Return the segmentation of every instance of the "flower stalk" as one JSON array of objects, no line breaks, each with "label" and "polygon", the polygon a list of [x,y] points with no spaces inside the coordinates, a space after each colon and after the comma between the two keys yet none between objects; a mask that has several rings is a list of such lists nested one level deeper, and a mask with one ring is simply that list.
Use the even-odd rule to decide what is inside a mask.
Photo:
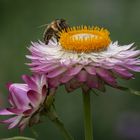
[{"label": "flower stalk", "polygon": [[59,130],[63,136],[64,136],[65,140],[74,140],[74,139],[69,132],[65,127],[63,123],[59,118],[54,109],[50,109],[49,113],[48,111],[47,113],[48,114],[46,114],[49,119]]},{"label": "flower stalk", "polygon": [[85,92],[83,89],[83,104],[84,116],[84,120],[85,134],[85,140],[93,140],[93,132],[92,123],[91,108],[90,97],[90,93],[89,92]]}]

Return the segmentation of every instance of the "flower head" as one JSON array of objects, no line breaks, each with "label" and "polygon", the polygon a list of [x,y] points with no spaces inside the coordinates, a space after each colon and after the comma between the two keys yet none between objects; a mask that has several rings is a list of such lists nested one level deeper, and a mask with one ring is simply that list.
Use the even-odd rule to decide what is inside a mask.
[{"label": "flower head", "polygon": [[10,124],[9,125],[9,129],[14,128],[12,127],[18,126],[22,131],[27,125],[31,126],[34,124],[38,123],[40,121],[40,117],[41,113],[43,110],[43,105],[47,96],[48,87],[46,83],[46,76],[42,75],[43,76],[37,75],[35,75],[31,77],[25,75],[24,74],[23,79],[25,82],[25,84],[10,84],[9,87],[10,94],[9,95],[9,102],[11,105],[11,107],[9,108],[0,110],[0,115],[10,115],[14,116],[9,119],[2,121],[2,123]]},{"label": "flower head", "polygon": [[109,36],[109,32],[105,29],[94,27],[93,28],[84,26],[85,27],[76,27],[70,28],[66,31],[60,32],[60,38],[58,42],[54,39],[50,40],[48,45],[46,45],[40,41],[39,43],[33,43],[29,50],[32,53],[26,57],[31,60],[30,66],[32,71],[36,73],[42,74],[46,74],[49,82],[49,86],[56,87],[60,84],[64,84],[69,92],[79,87],[85,86],[89,88],[89,89],[94,88],[101,90],[105,90],[104,86],[107,85],[111,86],[115,88],[118,87],[117,78],[118,77],[125,79],[130,79],[135,76],[131,73],[134,71],[140,72],[140,61],[138,58],[140,54],[140,51],[135,49],[135,47],[132,48],[133,44],[121,46],[118,45],[118,42],[112,42]]}]

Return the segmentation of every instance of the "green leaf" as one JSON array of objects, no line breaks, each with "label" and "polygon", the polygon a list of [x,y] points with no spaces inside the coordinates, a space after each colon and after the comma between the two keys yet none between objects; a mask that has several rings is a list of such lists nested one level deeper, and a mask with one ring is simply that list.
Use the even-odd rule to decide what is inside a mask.
[{"label": "green leaf", "polygon": [[123,86],[117,88],[120,89],[120,90],[128,92],[136,95],[140,95],[140,91],[137,91],[133,89],[126,87],[121,87]]},{"label": "green leaf", "polygon": [[17,137],[8,138],[0,139],[3,140],[34,140],[36,139],[26,137],[16,136]]}]

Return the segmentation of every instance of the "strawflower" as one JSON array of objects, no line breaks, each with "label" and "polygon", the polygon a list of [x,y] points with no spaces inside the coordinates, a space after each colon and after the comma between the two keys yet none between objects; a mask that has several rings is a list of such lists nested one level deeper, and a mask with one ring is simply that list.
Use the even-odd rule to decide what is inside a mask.
[{"label": "strawflower", "polygon": [[2,123],[9,124],[8,129],[10,129],[16,127],[16,126],[20,128],[20,132],[21,131],[28,125],[28,126],[32,126],[32,125],[40,122],[40,116],[44,109],[44,104],[47,97],[48,91],[48,86],[46,82],[46,76],[42,75],[34,75],[30,77],[26,75],[25,74],[22,78],[26,82],[22,84],[16,83],[11,84],[8,86],[9,90],[9,102],[11,105],[11,107],[5,109],[1,109],[0,111],[0,115],[12,115],[12,117],[6,120],[1,121]]},{"label": "strawflower", "polygon": [[56,87],[62,84],[66,86],[67,91],[72,91],[80,87],[86,87],[87,90],[92,89],[97,89],[105,92],[105,84],[115,88],[121,87],[118,85],[117,78],[128,79],[133,79],[135,75],[131,72],[140,72],[140,61],[139,59],[140,51],[133,47],[133,42],[132,44],[120,46],[116,40],[116,42],[112,42],[109,35],[110,35],[109,31],[105,29],[97,27],[77,26],[79,27],[74,27],[70,28],[66,31],[67,30],[60,32],[60,38],[58,42],[55,38],[51,39],[48,45],[46,45],[41,41],[33,43],[29,49],[32,55],[27,55],[27,58],[31,60],[31,63],[28,64],[33,72],[41,74],[46,74],[48,79],[48,83],[50,87]]}]

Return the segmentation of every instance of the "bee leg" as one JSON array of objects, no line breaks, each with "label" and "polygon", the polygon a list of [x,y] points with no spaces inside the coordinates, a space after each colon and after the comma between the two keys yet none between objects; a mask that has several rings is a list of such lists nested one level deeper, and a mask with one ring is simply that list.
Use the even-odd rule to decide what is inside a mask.
[{"label": "bee leg", "polygon": [[54,36],[56,39],[58,43],[60,38],[59,34],[56,33]]},{"label": "bee leg", "polygon": [[57,27],[59,31],[61,31],[67,28],[69,26],[64,22],[59,22],[58,24],[57,22]]},{"label": "bee leg", "polygon": [[54,32],[52,28],[48,28],[50,29],[46,29],[46,31],[44,33],[43,38],[46,45],[47,45],[49,41],[52,37],[53,36],[53,32]]},{"label": "bee leg", "polygon": [[44,36],[44,41],[46,45],[48,44],[50,39],[51,39],[53,35],[52,34],[48,34]]},{"label": "bee leg", "polygon": [[68,24],[64,23],[61,24],[62,30],[63,28],[66,32],[68,27],[69,27]]}]

